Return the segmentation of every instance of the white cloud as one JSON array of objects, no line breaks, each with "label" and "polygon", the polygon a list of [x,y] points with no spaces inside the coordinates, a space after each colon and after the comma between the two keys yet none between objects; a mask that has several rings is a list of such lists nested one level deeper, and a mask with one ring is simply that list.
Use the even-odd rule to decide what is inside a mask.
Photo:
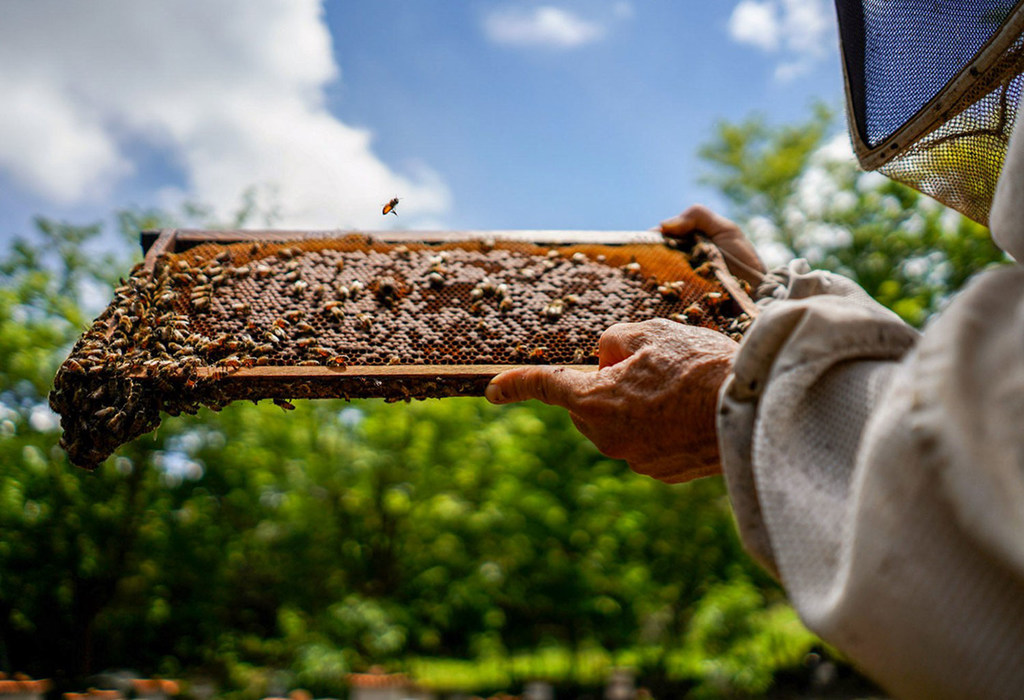
[{"label": "white cloud", "polygon": [[102,185],[130,170],[130,166],[120,154],[115,143],[91,110],[77,110],[67,97],[50,85],[16,80],[12,75],[0,75],[0,90],[4,103],[0,113],[0,168],[8,170],[19,184],[61,204],[68,204],[103,191]]},{"label": "white cloud", "polygon": [[[566,10],[551,6],[539,6],[529,10],[522,8],[497,8],[485,15],[483,19],[484,34],[492,41],[502,45],[522,47],[543,47],[561,49],[575,48],[601,40],[608,34],[608,26],[599,22],[584,19]],[[618,2],[613,9],[613,15],[619,19],[627,19],[632,16],[632,7],[629,3]]]},{"label": "white cloud", "polygon": [[731,37],[738,42],[752,45],[767,51],[773,51],[778,48],[780,30],[776,4],[770,1],[742,0],[735,8],[729,19],[728,29]]},{"label": "white cloud", "polygon": [[738,43],[750,45],[779,57],[774,76],[781,81],[792,80],[804,74],[835,45],[835,22],[825,0],[742,0],[734,8],[728,23],[729,36]]},{"label": "white cloud", "polygon": [[241,192],[252,185],[274,189],[280,213],[279,225],[301,227],[381,227],[379,206],[391,196],[402,196],[404,225],[442,216],[450,206],[450,194],[438,175],[422,164],[410,173],[398,173],[373,154],[371,132],[346,125],[331,114],[324,105],[324,88],[339,75],[319,0],[158,1],[108,0],[102,3],[66,3],[56,0],[0,4],[0,90],[5,104],[0,113],[0,167],[19,183],[57,203],[72,203],[108,189],[132,170],[126,143],[131,141],[158,148],[183,170],[187,181],[185,196],[213,205],[222,217],[239,205]]}]

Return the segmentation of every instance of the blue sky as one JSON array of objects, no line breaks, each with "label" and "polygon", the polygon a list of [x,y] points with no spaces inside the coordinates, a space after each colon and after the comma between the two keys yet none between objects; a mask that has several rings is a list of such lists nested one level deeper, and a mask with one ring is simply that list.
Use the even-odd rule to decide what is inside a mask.
[{"label": "blue sky", "polygon": [[[277,226],[318,228],[589,229],[645,229],[696,201],[719,202],[697,182],[702,168],[695,154],[719,120],[738,120],[757,112],[776,122],[800,120],[816,98],[841,106],[842,83],[831,3],[826,0],[753,0],[709,2],[590,0],[443,2],[436,0],[258,0],[65,3],[58,0],[6,0],[0,8],[0,175],[0,239],[28,231],[33,213],[79,222],[97,220],[126,205],[176,207],[183,201],[203,201],[225,215],[237,207],[245,187],[254,187],[281,212]],[[397,217],[381,218],[380,206],[394,195],[402,198]]]}]

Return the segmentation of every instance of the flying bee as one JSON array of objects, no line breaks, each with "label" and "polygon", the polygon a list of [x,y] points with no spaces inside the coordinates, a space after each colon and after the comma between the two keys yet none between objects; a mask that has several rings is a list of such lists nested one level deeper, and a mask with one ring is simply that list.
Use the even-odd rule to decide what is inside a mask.
[{"label": "flying bee", "polygon": [[397,216],[397,212],[395,210],[399,202],[399,197],[394,197],[388,202],[384,205],[382,211],[382,215],[386,215],[391,212]]}]

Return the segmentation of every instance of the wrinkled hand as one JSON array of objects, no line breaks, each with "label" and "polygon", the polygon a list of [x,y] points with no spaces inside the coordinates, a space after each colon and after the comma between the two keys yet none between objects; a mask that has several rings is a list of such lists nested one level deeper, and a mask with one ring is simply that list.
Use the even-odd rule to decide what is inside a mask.
[{"label": "wrinkled hand", "polygon": [[533,398],[568,409],[576,427],[608,457],[626,460],[633,470],[673,484],[721,472],[715,420],[718,391],[729,373],[738,344],[718,332],[657,318],[641,323],[615,324],[602,335],[599,342],[599,369],[595,372],[585,372],[563,367],[543,366],[520,367],[501,373],[487,386],[486,397],[493,403],[509,403]]},{"label": "wrinkled hand", "polygon": [[758,255],[754,247],[735,223],[702,205],[693,205],[679,215],[660,223],[660,230],[664,235],[676,238],[682,238],[696,231],[705,233],[722,252],[731,273],[735,276],[746,281],[756,289],[766,271],[766,267]]}]

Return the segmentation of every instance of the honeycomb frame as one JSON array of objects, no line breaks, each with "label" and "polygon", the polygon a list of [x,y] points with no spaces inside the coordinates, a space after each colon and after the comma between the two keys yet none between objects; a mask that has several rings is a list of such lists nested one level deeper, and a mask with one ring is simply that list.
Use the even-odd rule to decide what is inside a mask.
[{"label": "honeycomb frame", "polygon": [[730,275],[717,248],[701,236],[678,243],[651,231],[386,231],[375,232],[217,231],[167,229],[140,234],[145,257],[59,370],[50,399],[65,432],[62,444],[75,464],[92,468],[121,444],[158,426],[161,414],[195,413],[201,405],[217,410],[231,401],[271,399],[288,409],[293,398],[383,398],[387,400],[482,395],[491,378],[503,370],[530,362],[596,370],[598,336],[611,323],[665,317],[718,330],[738,339],[757,312],[743,285]]}]

